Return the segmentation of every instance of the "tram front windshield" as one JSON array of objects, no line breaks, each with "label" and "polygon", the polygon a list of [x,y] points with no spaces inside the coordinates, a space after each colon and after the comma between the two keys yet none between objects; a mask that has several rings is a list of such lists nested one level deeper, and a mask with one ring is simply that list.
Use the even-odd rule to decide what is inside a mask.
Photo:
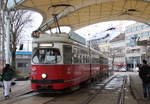
[{"label": "tram front windshield", "polygon": [[34,50],[34,54],[32,58],[32,62],[35,64],[55,64],[61,61],[61,57],[59,49],[55,48],[49,48],[51,49],[44,48],[46,49],[36,49]]}]

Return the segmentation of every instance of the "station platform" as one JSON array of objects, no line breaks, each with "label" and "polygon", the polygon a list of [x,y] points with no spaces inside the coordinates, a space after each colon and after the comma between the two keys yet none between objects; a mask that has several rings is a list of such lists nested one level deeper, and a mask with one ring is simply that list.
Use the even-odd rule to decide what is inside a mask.
[{"label": "station platform", "polygon": [[139,76],[138,72],[131,72],[130,74],[129,72],[130,85],[132,97],[137,101],[137,104],[150,104],[150,99],[145,99],[143,93],[143,91],[142,82]]},{"label": "station platform", "polygon": [[137,72],[116,72],[113,74],[117,74],[126,75],[128,76],[128,79],[127,83],[128,87],[126,88],[125,103],[126,104],[150,104],[150,99],[145,99],[143,94],[143,90],[142,81],[139,76],[139,73]]},{"label": "station platform", "polygon": [[[143,97],[143,93],[142,82],[140,78],[139,77],[138,72],[115,72],[114,75],[116,74],[120,74],[127,75],[129,80],[128,81],[128,86],[125,100],[125,104],[150,104],[150,99],[146,99]],[[28,92],[32,90],[30,86],[30,81],[16,81],[16,85],[12,86],[12,91],[11,96],[15,96],[19,95],[18,96],[24,93]],[[0,87],[0,102],[3,98],[4,99],[3,93],[3,89],[4,88]]]}]

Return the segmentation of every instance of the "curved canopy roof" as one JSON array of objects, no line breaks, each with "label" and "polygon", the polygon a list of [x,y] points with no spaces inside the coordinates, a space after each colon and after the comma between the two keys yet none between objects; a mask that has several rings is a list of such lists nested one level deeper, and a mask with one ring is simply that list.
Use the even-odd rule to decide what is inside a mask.
[{"label": "curved canopy roof", "polygon": [[40,31],[44,31],[48,29],[56,26],[55,20],[57,20],[53,18],[57,16],[57,18],[58,22],[60,26],[71,26],[71,28],[75,30],[88,25],[94,24],[100,22],[108,21],[113,20],[133,20],[141,22],[149,23],[150,21],[150,1],[148,0],[25,0],[22,4],[17,7],[21,8],[25,8],[35,10],[39,12],[43,15],[44,19],[43,23],[42,24],[39,29]]}]

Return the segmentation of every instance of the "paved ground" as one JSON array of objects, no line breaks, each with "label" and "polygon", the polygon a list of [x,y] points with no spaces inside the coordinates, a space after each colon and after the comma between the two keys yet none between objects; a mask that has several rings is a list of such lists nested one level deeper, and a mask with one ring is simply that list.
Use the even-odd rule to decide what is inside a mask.
[{"label": "paved ground", "polygon": [[134,98],[137,100],[138,104],[150,104],[150,99],[144,99],[143,94],[142,82],[137,72],[135,73],[129,74],[130,76],[131,90],[133,92],[131,92]]},{"label": "paved ground", "polygon": [[[26,92],[31,91],[30,82],[31,81],[16,81],[16,85],[12,86],[12,91],[11,96],[16,96],[22,94]],[[0,87],[0,100],[4,99],[3,94],[3,89],[4,88]]]},{"label": "paved ground", "polygon": [[[141,79],[139,77],[137,72],[125,72],[119,73],[121,72],[117,72],[114,74],[124,74],[129,75],[128,85],[129,85],[127,89],[125,101],[125,104],[150,104],[150,100],[148,99],[144,99],[143,96],[143,92]],[[16,85],[12,87],[12,96],[18,95],[23,93],[26,92],[31,91],[30,82],[31,81],[17,81]],[[3,90],[4,89],[0,88],[0,100],[4,98],[3,95]],[[106,104],[106,102],[104,102],[108,100],[104,100],[103,104]],[[103,96],[104,98],[108,98],[108,96]],[[112,96],[114,95],[110,95],[111,97],[109,98],[113,98]],[[97,98],[98,100],[100,99],[98,98]]]}]

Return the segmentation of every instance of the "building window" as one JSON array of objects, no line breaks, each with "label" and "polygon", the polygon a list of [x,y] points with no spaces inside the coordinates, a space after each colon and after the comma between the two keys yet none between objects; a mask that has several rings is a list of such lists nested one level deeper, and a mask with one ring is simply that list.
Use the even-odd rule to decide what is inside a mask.
[{"label": "building window", "polygon": [[19,63],[17,64],[18,68],[21,67],[27,67],[28,65],[28,63]]}]

